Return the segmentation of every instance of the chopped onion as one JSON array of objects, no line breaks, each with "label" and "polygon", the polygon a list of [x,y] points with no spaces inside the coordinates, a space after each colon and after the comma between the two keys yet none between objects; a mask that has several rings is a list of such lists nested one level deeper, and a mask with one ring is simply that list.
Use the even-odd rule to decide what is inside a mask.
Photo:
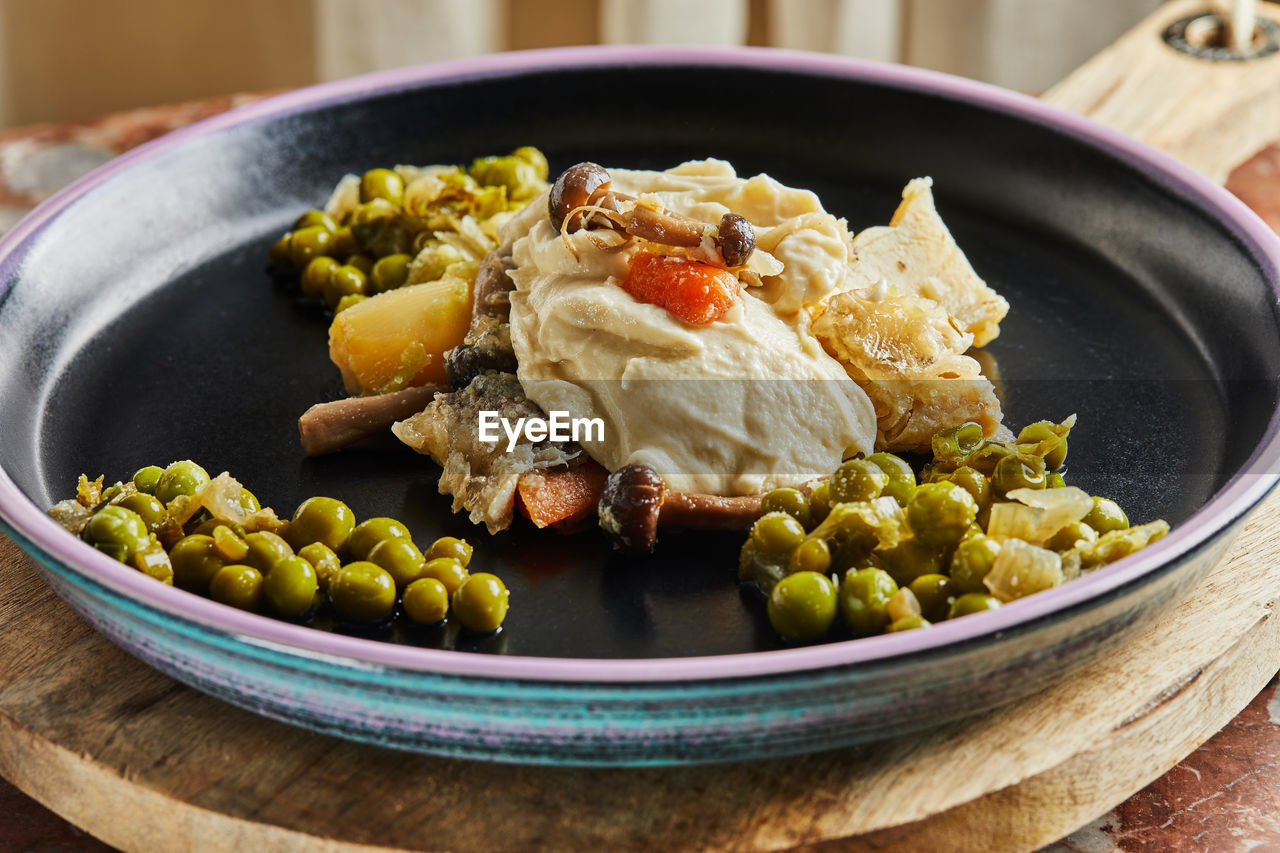
[{"label": "chopped onion", "polygon": [[1064,527],[1083,518],[1093,508],[1093,501],[1088,493],[1078,488],[1069,486],[1053,489],[1014,489],[1007,496],[1018,503],[996,503],[991,508],[988,535],[1003,539],[1016,539],[1036,545],[1045,543]]},{"label": "chopped onion", "polygon": [[222,472],[192,496],[178,496],[170,505],[170,517],[180,525],[184,524],[202,508],[206,509],[216,520],[235,524],[250,532],[263,529],[274,530],[281,526],[281,522],[269,507],[252,512],[245,511],[240,502],[244,486],[227,472]]},{"label": "chopped onion", "polygon": [[1144,548],[1151,543],[1163,537],[1170,529],[1168,523],[1162,520],[1158,520],[1134,527],[1107,532],[1095,542],[1080,542],[1070,554],[1076,554],[1085,569],[1097,568],[1120,559]]},{"label": "chopped onion", "polygon": [[983,582],[993,595],[1005,602],[1058,586],[1064,582],[1063,562],[1057,553],[1017,539],[1011,539],[1004,542]]}]

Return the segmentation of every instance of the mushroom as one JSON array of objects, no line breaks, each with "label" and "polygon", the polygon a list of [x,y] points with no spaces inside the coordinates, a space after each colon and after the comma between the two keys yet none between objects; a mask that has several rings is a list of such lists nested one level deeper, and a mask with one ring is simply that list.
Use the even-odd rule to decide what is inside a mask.
[{"label": "mushroom", "polygon": [[423,385],[378,395],[348,398],[317,404],[309,408],[298,420],[299,433],[303,448],[309,456],[328,454],[365,437],[387,430],[395,422],[422,411],[432,400],[436,393],[447,389],[437,385]]},{"label": "mushroom", "polygon": [[651,553],[656,542],[658,518],[664,495],[665,485],[655,469],[647,465],[631,464],[619,468],[608,476],[598,507],[599,524],[621,550],[637,553]]},{"label": "mushroom", "polygon": [[[548,210],[551,223],[556,230],[564,230],[566,221],[572,212],[590,205],[596,193],[608,192],[611,181],[609,174],[603,167],[591,162],[583,162],[569,168],[559,176],[550,191],[548,202]],[[581,218],[574,222],[570,222],[567,230],[571,232],[581,227]]]},{"label": "mushroom", "polygon": [[636,200],[632,197],[611,191],[611,178],[607,170],[595,163],[585,162],[571,167],[561,174],[550,191],[548,207],[550,223],[563,234],[594,226],[608,228],[629,238],[636,237],[671,247],[696,248],[708,240],[716,249],[725,268],[744,265],[756,247],[755,234],[750,222],[739,214],[727,213],[721,218],[718,227],[662,208],[639,202],[624,212],[619,207],[620,202]]},{"label": "mushroom", "polygon": [[659,474],[649,465],[632,464],[622,467],[608,476],[598,507],[599,523],[618,549],[633,553],[650,553],[654,548],[659,527],[713,530],[735,530],[748,528],[761,513],[763,495],[723,496],[667,490]]},{"label": "mushroom", "polygon": [[738,214],[726,213],[720,220],[717,235],[714,242],[726,266],[739,266],[745,264],[756,247],[754,228],[748,220]]}]

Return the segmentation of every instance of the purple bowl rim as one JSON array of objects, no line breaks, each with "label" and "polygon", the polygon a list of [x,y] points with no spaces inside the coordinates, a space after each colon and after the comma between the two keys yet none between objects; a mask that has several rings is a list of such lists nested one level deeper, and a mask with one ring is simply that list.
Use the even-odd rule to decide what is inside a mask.
[{"label": "purple bowl rim", "polygon": [[[970,619],[946,622],[925,630],[781,650],[700,657],[633,659],[565,658],[493,655],[420,648],[324,632],[227,607],[185,591],[161,585],[68,535],[18,489],[6,471],[0,468],[0,518],[40,556],[150,608],[256,645],[322,661],[448,676],[558,683],[677,683],[777,675],[876,664],[972,641],[986,640],[1107,595],[1197,551],[1257,505],[1275,485],[1280,459],[1280,413],[1274,413],[1260,442],[1244,466],[1208,503],[1164,538],[1135,555],[1071,583]],[[1111,154],[1210,214],[1233,233],[1260,266],[1280,304],[1280,238],[1238,198],[1170,156],[1117,131],[1022,94],[940,72],[838,56],[768,48],[693,48],[660,46],[558,48],[517,52],[395,69],[314,85],[243,106],[180,129],[119,156],[50,197],[0,239],[0,268],[79,197],[137,163],[218,131],[294,112],[417,87],[524,73],[608,66],[743,65],[770,71],[855,80],[933,95],[1045,125]]]}]

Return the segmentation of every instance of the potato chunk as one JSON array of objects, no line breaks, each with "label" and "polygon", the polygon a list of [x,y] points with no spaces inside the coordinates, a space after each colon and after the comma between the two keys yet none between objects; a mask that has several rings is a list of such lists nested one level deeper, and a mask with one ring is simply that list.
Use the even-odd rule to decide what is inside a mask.
[{"label": "potato chunk", "polygon": [[439,281],[407,286],[380,294],[351,306],[337,315],[330,328],[330,358],[341,370],[346,390],[352,394],[385,393],[428,383],[446,383],[443,353],[462,343],[471,319],[472,287],[470,280],[458,277],[447,277]]}]

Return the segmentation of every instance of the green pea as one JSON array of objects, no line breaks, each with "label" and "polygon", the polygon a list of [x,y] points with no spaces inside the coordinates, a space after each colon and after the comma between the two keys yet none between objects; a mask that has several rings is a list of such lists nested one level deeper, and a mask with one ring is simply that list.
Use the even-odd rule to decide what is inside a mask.
[{"label": "green pea", "polygon": [[898,585],[885,570],[867,567],[847,570],[838,592],[838,604],[841,615],[850,629],[861,636],[880,633],[889,624],[888,603],[898,591]]},{"label": "green pea", "polygon": [[880,562],[899,585],[908,585],[922,575],[943,573],[945,566],[945,548],[927,545],[915,537],[908,537],[894,547],[880,554]]},{"label": "green pea", "polygon": [[256,568],[265,575],[272,569],[276,562],[294,555],[294,550],[284,538],[277,534],[269,531],[256,531],[243,537],[248,550],[241,561]]},{"label": "green pea", "polygon": [[320,542],[314,542],[297,551],[297,555],[308,561],[314,567],[318,581],[318,588],[322,591],[327,591],[332,579],[341,570],[341,562],[336,553],[326,545]]},{"label": "green pea", "polygon": [[255,494],[242,486],[241,490],[239,503],[241,508],[247,513],[252,513],[261,509],[261,505]]},{"label": "green pea", "polygon": [[214,541],[215,552],[227,563],[239,563],[247,558],[249,551],[248,543],[238,534],[225,524],[216,524],[210,534]]},{"label": "green pea", "polygon": [[387,570],[392,576],[398,588],[403,588],[418,578],[426,563],[424,556],[410,538],[390,538],[377,543],[368,553],[368,560]]},{"label": "green pea", "polygon": [[739,580],[753,583],[762,591],[767,594],[780,579],[788,574],[788,553],[776,554],[761,552],[758,548],[754,539],[748,538],[741,549],[739,557]]},{"label": "green pea", "polygon": [[945,575],[939,574],[928,574],[918,577],[910,583],[910,589],[920,604],[923,616],[931,622],[941,621],[946,618],[951,605],[960,594],[954,581]]},{"label": "green pea", "polygon": [[292,519],[285,532],[285,539],[295,550],[313,542],[321,542],[336,552],[341,552],[346,545],[355,527],[355,515],[346,504],[334,498],[318,496],[305,500],[296,510]]},{"label": "green pea", "polygon": [[351,265],[341,265],[333,270],[324,289],[324,297],[330,308],[336,308],[344,297],[355,295],[366,295],[367,289],[367,276],[358,268]]},{"label": "green pea", "polygon": [[880,496],[889,481],[889,477],[881,467],[865,459],[852,459],[843,463],[832,476],[829,487],[831,504],[872,500]]},{"label": "green pea", "polygon": [[963,461],[964,464],[974,468],[989,477],[993,474],[996,465],[1003,459],[1015,453],[1015,447],[1010,443],[991,440],[986,440],[978,448],[967,454]]},{"label": "green pea", "polygon": [[363,294],[349,294],[342,297],[334,307],[333,310],[335,316],[360,303],[370,298]]},{"label": "green pea", "polygon": [[890,482],[900,481],[916,485],[915,473],[909,464],[902,458],[894,454],[886,452],[877,452],[867,457],[867,461],[881,468],[889,478]]},{"label": "green pea", "polygon": [[134,567],[144,574],[167,585],[174,585],[174,574],[171,560],[168,554],[159,542],[152,540],[144,547],[137,550],[134,555],[132,561]]},{"label": "green pea", "polygon": [[824,481],[816,485],[811,489],[809,498],[810,516],[811,524],[816,525],[824,521],[830,511],[830,488],[828,482]]},{"label": "green pea", "polygon": [[299,230],[305,228],[318,226],[322,227],[331,232],[335,231],[338,227],[333,218],[323,211],[318,209],[313,209],[305,212],[296,219],[293,225],[293,230]]},{"label": "green pea", "polygon": [[526,160],[513,156],[504,157],[482,157],[474,161],[469,170],[470,175],[481,185],[506,187],[509,198],[516,199],[530,198],[538,193],[543,187],[544,178],[539,178],[535,165]]},{"label": "green pea", "polygon": [[149,533],[145,520],[132,510],[118,505],[107,505],[93,514],[83,528],[83,538],[94,547],[121,562],[129,562],[138,550],[146,547],[149,541]]},{"label": "green pea", "polygon": [[154,494],[159,481],[165,470],[159,466],[151,465],[139,469],[133,476],[132,481],[136,488],[141,492],[154,495]]},{"label": "green pea", "polygon": [[1000,459],[996,464],[991,477],[991,484],[994,490],[1001,495],[1006,495],[1010,491],[1021,488],[1042,489],[1046,487],[1046,473],[1043,460],[1038,457],[1021,457],[1016,454],[1010,454]]},{"label": "green pea", "polygon": [[207,594],[212,579],[225,563],[215,550],[213,537],[205,534],[193,534],[184,537],[176,543],[170,551],[170,555],[175,583],[178,587]]},{"label": "green pea", "polygon": [[192,496],[210,482],[210,476],[203,467],[189,460],[181,460],[173,463],[167,467],[157,481],[154,495],[160,500],[167,504],[180,495]]},{"label": "green pea", "polygon": [[812,571],[824,573],[830,568],[832,560],[829,544],[823,539],[819,538],[805,538],[791,553],[788,565],[788,571],[793,573],[799,571]]},{"label": "green pea", "polygon": [[1103,497],[1093,496],[1094,506],[1083,519],[1084,523],[1100,534],[1106,533],[1111,531],[1127,529],[1130,525],[1126,515],[1122,509],[1115,501]]},{"label": "green pea", "polygon": [[437,623],[446,617],[450,599],[448,590],[441,582],[433,578],[421,578],[410,583],[403,593],[403,605],[405,614],[413,621],[423,624]]},{"label": "green pea", "polygon": [[887,633],[893,633],[920,628],[930,627],[931,622],[921,615],[912,615],[904,617],[893,622],[887,628]]},{"label": "green pea", "polygon": [[1037,445],[1045,443],[1048,451],[1043,455],[1045,467],[1050,471],[1056,471],[1064,464],[1068,450],[1068,444],[1066,435],[1062,434],[1064,428],[1049,421],[1040,421],[1026,426],[1018,433],[1017,444],[1030,444]]},{"label": "green pea", "polygon": [[389,517],[373,517],[365,520],[354,527],[347,543],[348,553],[356,560],[367,560],[371,550],[383,540],[397,538],[411,538],[411,533],[400,521]]},{"label": "green pea", "polygon": [[952,619],[984,611],[998,609],[1002,603],[992,595],[977,593],[966,593],[957,598],[951,606],[947,618]]},{"label": "green pea", "polygon": [[289,254],[292,264],[299,269],[304,269],[314,257],[330,254],[333,238],[333,233],[322,226],[310,226],[293,232],[289,242]]},{"label": "green pea", "polygon": [[883,497],[891,497],[902,507],[906,507],[917,488],[916,484],[901,480],[890,480],[884,489],[881,495]]},{"label": "green pea", "polygon": [[419,571],[418,577],[432,578],[438,580],[444,585],[451,595],[457,590],[469,575],[467,569],[457,559],[445,557],[439,557],[427,560]]},{"label": "green pea", "polygon": [[383,199],[392,204],[398,206],[403,203],[405,184],[398,174],[389,169],[381,168],[376,168],[365,172],[361,179],[360,188],[360,202],[370,202],[376,199]]},{"label": "green pea", "polygon": [[935,459],[953,462],[958,461],[981,446],[984,440],[984,431],[978,423],[968,422],[958,427],[940,430],[932,438],[932,448]]},{"label": "green pea", "polygon": [[399,211],[397,207],[384,199],[374,199],[368,202],[360,204],[351,214],[350,223],[357,240],[357,244],[361,243],[357,229],[363,226],[380,224],[382,220],[395,219]]},{"label": "green pea", "polygon": [[1001,547],[998,541],[984,534],[968,536],[958,545],[951,559],[950,568],[950,576],[957,590],[962,594],[973,593],[982,593],[986,591],[983,580],[990,571]]},{"label": "green pea", "polygon": [[252,611],[258,609],[263,593],[263,576],[255,567],[239,564],[228,564],[219,569],[211,580],[209,588],[210,595],[214,600],[243,610]]},{"label": "green pea", "polygon": [[1093,542],[1098,539],[1098,532],[1083,521],[1068,524],[1051,537],[1046,544],[1047,549],[1058,551],[1066,551],[1072,549],[1078,541]]},{"label": "green pea", "polygon": [[465,540],[447,536],[436,539],[424,554],[428,561],[440,558],[448,558],[457,561],[463,568],[467,568],[470,564],[474,548]]},{"label": "green pea", "polygon": [[992,499],[992,492],[990,483],[986,476],[974,468],[967,466],[962,466],[946,476],[947,481],[959,486],[969,492],[980,511],[990,506]]},{"label": "green pea", "polygon": [[213,517],[206,509],[201,509],[183,525],[184,533],[189,534],[195,533],[212,535],[215,528],[227,523]]},{"label": "green pea", "polygon": [[802,642],[814,640],[826,634],[835,619],[837,608],[837,594],[834,586],[826,576],[818,572],[802,571],[784,577],[774,585],[769,597],[767,609],[769,620],[775,631],[785,639],[796,642]]},{"label": "green pea", "polygon": [[169,516],[166,507],[161,501],[152,495],[140,491],[125,497],[118,501],[116,505],[135,512],[144,522],[149,532],[154,533],[169,520]]},{"label": "green pea", "polygon": [[967,490],[951,482],[927,483],[917,488],[906,509],[908,523],[918,540],[924,544],[935,547],[947,547],[959,542],[975,519],[978,511],[978,505]]},{"label": "green pea", "polygon": [[319,586],[316,571],[309,561],[299,556],[290,556],[277,561],[265,575],[263,582],[263,593],[269,606],[278,614],[289,617],[300,617],[313,606]]},{"label": "green pea", "polygon": [[340,226],[333,234],[328,250],[334,258],[345,258],[356,252],[359,248],[353,232],[350,226]]},{"label": "green pea", "polygon": [[124,493],[123,483],[117,482],[108,487],[101,492],[99,503],[103,505],[114,502]]},{"label": "green pea", "polygon": [[311,259],[303,271],[300,278],[300,287],[302,292],[307,295],[317,297],[322,297],[330,286],[330,282],[333,272],[339,268],[340,264],[332,257],[322,255]]},{"label": "green pea", "polygon": [[375,264],[375,260],[367,254],[360,252],[356,252],[348,255],[345,259],[344,263],[357,269],[367,277],[371,272]]},{"label": "green pea", "polygon": [[272,266],[279,268],[285,268],[291,264],[291,253],[290,249],[292,237],[292,232],[287,232],[273,243],[269,250],[269,259]]},{"label": "green pea", "polygon": [[474,632],[485,633],[497,630],[505,619],[509,606],[509,593],[501,579],[490,573],[483,572],[468,576],[452,595],[452,606],[455,614],[463,627]]},{"label": "green pea", "polygon": [[412,257],[406,253],[395,253],[379,259],[373,266],[370,273],[370,289],[374,294],[396,289],[403,286],[407,282]]},{"label": "green pea", "polygon": [[783,512],[793,517],[805,528],[811,527],[811,519],[809,501],[799,489],[793,488],[778,488],[765,495],[762,502],[762,512],[766,514],[777,512]]},{"label": "green pea", "polygon": [[805,530],[799,521],[784,512],[775,512],[764,515],[755,522],[750,534],[761,552],[769,554],[788,554],[805,539]]}]

